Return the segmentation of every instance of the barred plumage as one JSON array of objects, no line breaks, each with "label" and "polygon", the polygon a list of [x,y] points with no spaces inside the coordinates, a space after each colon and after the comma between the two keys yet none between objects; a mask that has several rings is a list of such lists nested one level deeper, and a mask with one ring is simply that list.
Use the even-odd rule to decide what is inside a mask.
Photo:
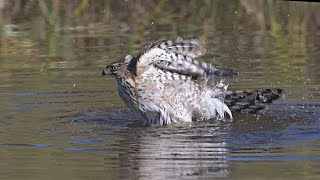
[{"label": "barred plumage", "polygon": [[[195,58],[202,55],[206,52],[202,41],[196,39],[186,40],[179,38],[173,41],[169,40],[155,42],[151,43],[141,50],[138,56],[134,57],[130,55],[111,64],[103,71],[103,75],[110,74],[117,80],[119,95],[129,108],[141,119],[146,123],[150,124],[165,125],[179,121],[184,121],[189,122],[193,120],[202,120],[216,118],[220,119],[224,118],[226,112],[232,119],[232,114],[228,106],[233,110],[251,109],[252,113],[255,109],[255,104],[260,102],[267,103],[279,97],[281,91],[270,90],[266,93],[258,91],[254,93],[247,91],[240,96],[240,93],[233,93],[226,92],[227,85],[221,86],[207,84],[207,77],[226,76],[232,76],[237,75],[237,71],[226,68],[222,68],[206,63],[197,61]],[[259,101],[264,98],[269,99],[266,101]],[[246,94],[248,98],[243,98]],[[244,99],[248,100],[245,103]]]}]

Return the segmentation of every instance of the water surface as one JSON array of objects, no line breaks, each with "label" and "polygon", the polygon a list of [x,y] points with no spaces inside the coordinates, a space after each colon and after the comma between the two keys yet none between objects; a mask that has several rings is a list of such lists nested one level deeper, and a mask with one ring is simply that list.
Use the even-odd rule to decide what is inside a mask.
[{"label": "water surface", "polygon": [[[231,179],[320,179],[320,173],[320,38],[320,7],[318,3],[274,1],[171,1],[149,2],[113,1],[109,2],[83,1],[64,2],[60,1],[5,1],[0,1],[0,146],[0,178],[5,179],[174,179],[180,178],[201,179],[225,178]],[[111,78],[101,77],[101,70],[110,62],[128,53],[136,54],[148,41],[175,37],[189,38],[197,37],[205,41],[209,53],[200,60],[237,69],[241,73],[230,85],[231,90],[258,89],[276,87],[284,89],[285,96],[260,113],[254,114],[234,114],[234,121],[215,121],[180,124],[160,128],[143,126],[125,107],[118,96],[115,81]]]}]

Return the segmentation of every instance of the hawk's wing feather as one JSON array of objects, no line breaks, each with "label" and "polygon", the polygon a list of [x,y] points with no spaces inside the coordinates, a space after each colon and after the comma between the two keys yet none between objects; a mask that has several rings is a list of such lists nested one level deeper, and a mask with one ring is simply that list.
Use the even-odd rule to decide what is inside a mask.
[{"label": "hawk's wing feather", "polygon": [[201,76],[208,76],[212,75],[223,76],[232,76],[237,74],[237,72],[231,69],[217,67],[210,64],[204,62],[200,62],[191,58],[192,57],[184,56],[180,56],[179,53],[173,61],[171,58],[163,57],[161,57],[156,61],[152,63],[155,67],[163,70],[185,75],[196,77]]},{"label": "hawk's wing feather", "polygon": [[161,40],[152,42],[147,45],[140,51],[138,57],[137,55],[137,60],[152,49],[155,48],[159,48],[165,50],[165,51],[170,53],[171,52],[181,54],[195,58],[203,55],[207,52],[204,46],[204,42],[198,39],[183,40],[182,38],[178,38],[174,41],[170,40]]},{"label": "hawk's wing feather", "polygon": [[187,56],[189,56],[193,58],[201,56],[205,54],[206,52],[206,50],[204,46],[204,42],[198,39],[182,40],[184,39],[178,38],[174,41],[168,40],[161,42],[158,46],[158,48],[160,48],[164,50],[169,53],[176,53],[181,54]]},{"label": "hawk's wing feather", "polygon": [[206,76],[210,75],[229,76],[233,76],[238,73],[234,70],[225,68],[221,68],[217,66],[214,66],[208,63],[198,61],[193,58],[200,56],[204,54],[206,50],[203,46],[203,42],[197,39],[185,40],[179,38],[174,41],[169,40],[161,41],[154,42],[148,45],[141,51],[136,59],[131,64],[139,68],[143,69],[151,65],[152,65],[165,71],[169,71],[174,72],[178,74],[193,76]]}]

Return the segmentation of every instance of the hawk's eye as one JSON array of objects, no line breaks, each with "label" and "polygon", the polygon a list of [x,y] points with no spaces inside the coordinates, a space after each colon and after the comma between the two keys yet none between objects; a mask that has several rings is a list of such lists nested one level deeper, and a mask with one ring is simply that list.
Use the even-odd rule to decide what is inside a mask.
[{"label": "hawk's eye", "polygon": [[112,70],[115,71],[117,70],[117,67],[113,66],[112,65]]}]

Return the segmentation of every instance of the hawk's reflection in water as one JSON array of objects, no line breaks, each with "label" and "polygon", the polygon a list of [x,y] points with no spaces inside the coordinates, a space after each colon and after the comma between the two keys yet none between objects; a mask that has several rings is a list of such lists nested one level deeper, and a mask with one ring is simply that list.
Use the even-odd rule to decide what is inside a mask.
[{"label": "hawk's reflection in water", "polygon": [[145,127],[130,127],[126,135],[120,143],[127,150],[120,155],[120,173],[125,177],[133,177],[141,179],[163,179],[187,177],[194,178],[198,177],[219,178],[229,177],[229,163],[226,157],[229,153],[228,146],[226,142],[229,132],[230,122],[215,122],[215,124],[203,123],[199,124],[193,123],[176,124],[172,126],[163,128]]}]

